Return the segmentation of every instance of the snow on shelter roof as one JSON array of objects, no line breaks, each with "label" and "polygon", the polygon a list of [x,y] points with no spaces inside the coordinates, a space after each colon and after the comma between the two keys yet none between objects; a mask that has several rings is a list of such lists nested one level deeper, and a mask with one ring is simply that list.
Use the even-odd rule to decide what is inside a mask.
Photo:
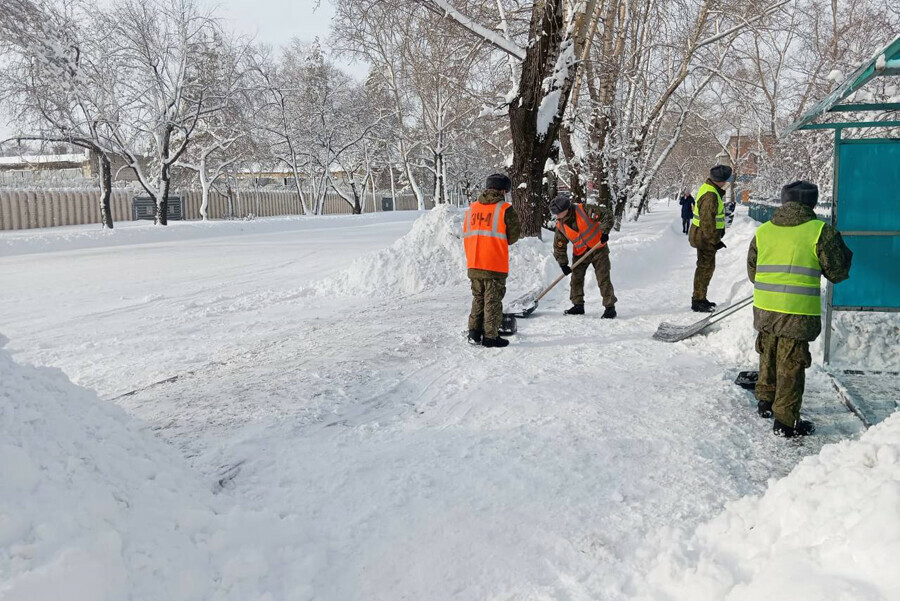
[{"label": "snow on shelter roof", "polygon": [[86,161],[89,156],[85,153],[74,153],[70,154],[34,155],[20,155],[0,157],[0,166],[26,166],[44,164],[67,163],[82,163]]},{"label": "snow on shelter roof", "polygon": [[878,51],[867,61],[859,65],[855,71],[835,90],[808,110],[800,119],[791,125],[783,132],[782,137],[787,135],[810,124],[825,113],[846,110],[900,110],[900,103],[885,103],[866,105],[860,104],[837,107],[839,103],[858,90],[873,78],[890,75],[900,75],[900,34],[886,46]]}]

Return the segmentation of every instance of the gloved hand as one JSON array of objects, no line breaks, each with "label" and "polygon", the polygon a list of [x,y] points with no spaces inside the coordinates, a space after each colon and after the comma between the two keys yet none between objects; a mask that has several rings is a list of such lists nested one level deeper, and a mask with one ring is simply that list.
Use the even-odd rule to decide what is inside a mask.
[{"label": "gloved hand", "polygon": [[604,232],[601,237],[601,243],[605,244],[607,243],[609,239],[609,235],[605,232]]},{"label": "gloved hand", "polygon": [[715,250],[719,250],[727,248],[725,244],[723,242],[719,241],[715,248],[717,249]]},{"label": "gloved hand", "polygon": [[571,268],[567,265],[560,265],[561,269],[564,275],[568,276],[572,272]]}]

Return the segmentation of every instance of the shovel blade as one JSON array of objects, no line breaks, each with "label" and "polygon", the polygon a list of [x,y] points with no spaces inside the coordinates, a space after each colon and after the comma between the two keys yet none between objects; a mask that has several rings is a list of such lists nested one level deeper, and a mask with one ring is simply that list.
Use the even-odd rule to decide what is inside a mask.
[{"label": "shovel blade", "polygon": [[518,318],[523,318],[527,317],[533,313],[536,309],[539,304],[535,301],[529,306],[517,312],[511,313],[509,314]]},{"label": "shovel blade", "polygon": [[514,300],[504,308],[504,313],[523,318],[528,316],[536,310],[538,304],[535,299],[539,293],[533,291]]}]

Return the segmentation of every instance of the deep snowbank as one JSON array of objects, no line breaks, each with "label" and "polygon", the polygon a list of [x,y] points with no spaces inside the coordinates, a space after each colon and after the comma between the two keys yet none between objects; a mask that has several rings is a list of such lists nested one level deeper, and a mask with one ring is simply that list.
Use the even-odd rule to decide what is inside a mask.
[{"label": "deep snowbank", "polygon": [[[409,233],[399,239],[390,247],[361,257],[344,270],[317,283],[313,289],[317,294],[343,296],[371,296],[375,297],[404,296],[449,287],[467,285],[466,262],[462,238],[462,222],[465,212],[445,204],[423,214],[413,225]],[[535,238],[526,238],[511,246],[509,288],[510,296],[542,285],[549,275],[557,271],[549,245]]]},{"label": "deep snowbank", "polygon": [[[216,497],[185,466],[182,458],[119,408],[99,401],[94,393],[70,383],[60,370],[19,365],[0,348],[0,599],[7,601],[83,601],[239,599],[258,599],[262,580],[267,574],[267,563],[253,546],[244,544],[247,533],[264,527],[253,515],[234,511],[224,512]],[[7,341],[0,335],[0,347]]]},{"label": "deep snowbank", "polygon": [[806,458],[786,477],[771,483],[763,497],[748,496],[728,505],[725,511],[687,538],[670,531],[662,536],[664,551],[646,555],[651,567],[647,581],[649,590],[642,599],[739,601],[778,600],[805,601],[880,601],[900,598],[900,574],[895,565],[900,552],[900,414],[896,414],[868,431],[857,441],[847,441],[824,447],[819,455]]},{"label": "deep snowbank", "polygon": [[[834,329],[832,353],[832,361],[837,365],[844,367],[869,370],[900,371],[900,313],[835,312],[833,324]],[[851,267],[851,282],[854,273]]]}]

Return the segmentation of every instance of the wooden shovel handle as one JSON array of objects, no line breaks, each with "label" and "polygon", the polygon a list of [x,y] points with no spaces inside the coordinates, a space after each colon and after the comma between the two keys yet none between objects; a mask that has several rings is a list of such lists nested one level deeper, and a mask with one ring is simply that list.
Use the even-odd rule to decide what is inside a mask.
[{"label": "wooden shovel handle", "polygon": [[[567,274],[561,274],[544,290],[536,297],[534,302],[538,302],[540,300],[548,293],[561,281],[567,277]],[[573,270],[588,258],[594,250],[601,247],[599,243],[598,245],[588,250],[583,256],[573,263],[572,268]]]}]

